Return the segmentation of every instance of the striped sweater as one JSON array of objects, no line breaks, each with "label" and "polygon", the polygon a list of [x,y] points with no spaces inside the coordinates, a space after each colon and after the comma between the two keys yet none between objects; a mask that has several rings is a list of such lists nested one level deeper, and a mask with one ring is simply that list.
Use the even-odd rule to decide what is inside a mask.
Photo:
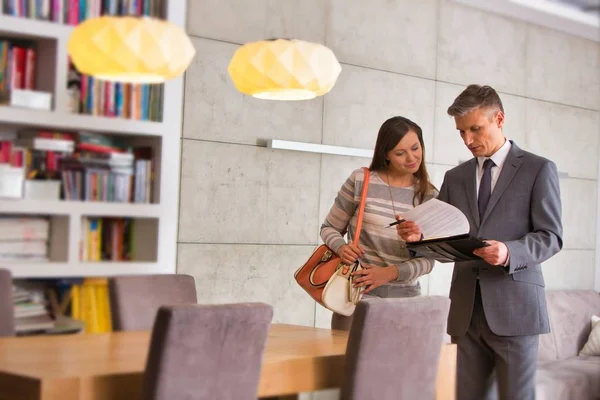
[{"label": "striped sweater", "polygon": [[[363,218],[363,225],[360,238],[360,246],[366,253],[359,259],[362,263],[385,267],[395,265],[398,270],[398,279],[389,284],[408,288],[416,287],[418,293],[417,278],[432,271],[433,260],[422,257],[411,257],[403,241],[398,235],[395,228],[381,228],[395,220],[390,193],[390,188],[396,212],[401,213],[413,208],[414,187],[390,187],[382,180],[377,172],[372,171],[369,184]],[[321,228],[321,236],[325,244],[335,252],[346,243],[341,233],[347,229],[349,241],[353,238],[356,227],[358,210],[364,178],[364,172],[361,168],[353,172],[340,189],[334,203]],[[436,190],[432,188],[432,193],[426,197],[426,201],[438,195]]]}]

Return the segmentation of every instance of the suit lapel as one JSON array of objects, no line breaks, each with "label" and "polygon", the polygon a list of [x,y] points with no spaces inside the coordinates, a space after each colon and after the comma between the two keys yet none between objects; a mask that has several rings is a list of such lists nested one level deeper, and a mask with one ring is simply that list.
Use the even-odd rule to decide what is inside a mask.
[{"label": "suit lapel", "polygon": [[475,222],[478,227],[480,224],[478,208],[477,199],[476,177],[477,163],[477,159],[473,158],[466,167],[466,171],[464,175],[464,181],[465,189],[467,194],[467,198],[472,215]]},{"label": "suit lapel", "polygon": [[520,158],[522,154],[521,149],[512,142],[512,146],[493,190],[487,207],[483,219],[480,223],[482,225],[489,216],[495,206],[507,188],[521,166],[522,162]]}]

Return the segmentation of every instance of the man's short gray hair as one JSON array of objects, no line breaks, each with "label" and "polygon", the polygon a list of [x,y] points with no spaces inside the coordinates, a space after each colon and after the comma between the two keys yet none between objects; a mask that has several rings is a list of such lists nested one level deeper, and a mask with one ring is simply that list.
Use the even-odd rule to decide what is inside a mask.
[{"label": "man's short gray hair", "polygon": [[487,108],[494,113],[498,111],[504,111],[501,99],[495,90],[491,87],[486,85],[482,86],[474,84],[471,84],[455,99],[452,105],[448,108],[447,113],[453,117],[466,115],[468,113],[480,108]]}]

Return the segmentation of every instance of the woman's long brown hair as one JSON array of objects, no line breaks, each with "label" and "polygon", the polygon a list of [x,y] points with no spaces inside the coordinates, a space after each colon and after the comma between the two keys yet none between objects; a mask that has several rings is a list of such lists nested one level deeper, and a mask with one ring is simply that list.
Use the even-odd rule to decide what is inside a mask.
[{"label": "woman's long brown hair", "polygon": [[419,169],[414,175],[416,178],[416,188],[413,200],[413,206],[416,206],[415,200],[418,200],[418,204],[422,204],[426,196],[435,187],[431,184],[425,163],[425,147],[422,135],[422,130],[416,123],[404,117],[396,116],[385,121],[380,128],[375,147],[373,159],[369,169],[378,172],[387,170],[388,166],[386,159],[387,153],[396,147],[402,138],[411,131],[416,133],[422,149],[422,158]]}]

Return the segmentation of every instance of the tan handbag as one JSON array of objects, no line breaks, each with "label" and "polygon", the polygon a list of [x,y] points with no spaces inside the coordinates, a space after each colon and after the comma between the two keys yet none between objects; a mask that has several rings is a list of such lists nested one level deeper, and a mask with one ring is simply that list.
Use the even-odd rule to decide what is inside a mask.
[{"label": "tan handbag", "polygon": [[[357,261],[353,266],[342,263],[340,257],[324,244],[317,247],[306,263],[295,272],[294,276],[297,282],[315,301],[334,312],[344,315],[351,315],[361,296],[361,291],[352,287],[352,278],[351,273],[361,268]],[[354,236],[353,243],[358,244],[362,227],[363,217],[370,176],[368,168],[364,167],[364,178],[357,218],[357,224]]]},{"label": "tan handbag", "polygon": [[348,316],[352,315],[358,302],[362,296],[362,288],[353,288],[353,277],[351,273],[362,269],[361,264],[357,262],[350,266],[343,264],[336,271],[326,284],[323,290],[322,297],[323,305],[330,310],[342,315]]}]

